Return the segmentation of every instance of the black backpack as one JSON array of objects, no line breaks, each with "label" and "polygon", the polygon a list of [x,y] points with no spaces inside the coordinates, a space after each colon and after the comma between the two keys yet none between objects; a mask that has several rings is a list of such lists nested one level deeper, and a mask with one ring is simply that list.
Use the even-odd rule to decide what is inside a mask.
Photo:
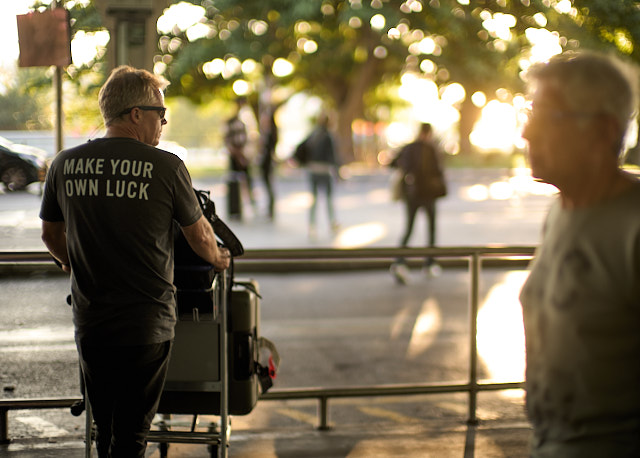
[{"label": "black backpack", "polygon": [[[211,287],[215,274],[213,266],[195,253],[189,245],[178,224],[174,221],[174,284],[178,289],[187,290],[205,289]],[[205,217],[209,221],[219,241],[218,245],[228,248],[233,258],[244,253],[243,245],[231,230],[217,215],[214,202],[210,198],[210,193],[206,191],[193,189]]]}]

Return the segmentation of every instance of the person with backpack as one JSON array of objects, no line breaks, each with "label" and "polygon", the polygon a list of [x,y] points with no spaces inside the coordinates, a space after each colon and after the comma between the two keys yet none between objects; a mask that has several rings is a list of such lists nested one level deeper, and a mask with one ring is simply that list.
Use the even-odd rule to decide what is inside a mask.
[{"label": "person with backpack", "polygon": [[294,157],[299,163],[307,168],[310,185],[313,199],[309,214],[309,236],[314,239],[317,235],[316,220],[318,195],[322,190],[325,195],[329,222],[332,233],[336,233],[340,227],[337,221],[333,201],[333,190],[334,176],[338,176],[338,168],[339,164],[335,139],[329,131],[329,118],[326,113],[322,113],[317,117],[316,126],[309,136],[297,148]]},{"label": "person with backpack", "polygon": [[[423,123],[415,140],[402,148],[392,162],[391,166],[399,169],[401,177],[400,191],[402,199],[405,205],[406,215],[405,229],[400,244],[402,248],[407,247],[412,233],[416,215],[419,209],[424,208],[427,218],[427,247],[435,247],[436,239],[436,200],[446,195],[446,183],[440,159],[440,151],[437,144],[433,139],[433,126],[429,123]],[[404,259],[400,258],[391,265],[391,271],[398,283],[407,284],[409,271]],[[425,262],[425,268],[430,275],[437,276],[441,271],[440,267],[432,257],[426,257]]]}]

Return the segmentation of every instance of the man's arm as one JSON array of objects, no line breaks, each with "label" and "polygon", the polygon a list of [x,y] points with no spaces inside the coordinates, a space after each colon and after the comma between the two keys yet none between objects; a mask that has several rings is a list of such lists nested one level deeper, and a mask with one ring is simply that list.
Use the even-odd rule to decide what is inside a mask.
[{"label": "man's arm", "polygon": [[211,264],[219,271],[227,269],[230,264],[230,254],[228,249],[218,247],[213,230],[206,217],[202,216],[197,222],[191,225],[181,227],[182,231],[190,246],[196,254]]},{"label": "man's arm", "polygon": [[69,261],[67,246],[67,242],[64,222],[54,222],[42,221],[42,233],[41,237],[45,245],[53,257],[61,263],[63,271],[67,272],[71,272]]}]

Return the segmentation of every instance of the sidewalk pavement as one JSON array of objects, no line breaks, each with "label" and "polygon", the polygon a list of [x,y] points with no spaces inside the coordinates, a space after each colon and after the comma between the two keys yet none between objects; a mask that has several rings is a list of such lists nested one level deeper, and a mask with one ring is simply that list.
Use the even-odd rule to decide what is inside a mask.
[{"label": "sidewalk pavement", "polygon": [[[528,446],[532,431],[526,422],[493,420],[481,422],[478,426],[470,426],[463,423],[434,419],[429,421],[400,425],[393,423],[379,423],[368,425],[344,425],[328,431],[303,428],[287,428],[231,432],[228,456],[232,458],[390,458],[524,458],[528,456]],[[0,445],[0,456],[19,458],[80,458],[85,456],[84,443],[79,436],[76,440],[55,441],[42,441],[16,440],[9,446]],[[210,458],[211,454],[205,445],[181,444],[169,444],[168,454],[169,458]],[[150,443],[145,457],[157,458],[161,456],[158,443]]]}]

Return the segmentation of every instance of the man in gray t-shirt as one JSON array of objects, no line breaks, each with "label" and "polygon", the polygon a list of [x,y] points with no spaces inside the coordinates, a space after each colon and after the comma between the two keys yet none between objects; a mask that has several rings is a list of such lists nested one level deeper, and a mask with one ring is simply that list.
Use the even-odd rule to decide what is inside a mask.
[{"label": "man in gray t-shirt", "polygon": [[100,92],[99,102],[107,130],[105,137],[59,153],[53,162],[47,177],[40,215],[43,222],[43,241],[51,253],[71,275],[72,304],[76,338],[87,394],[97,426],[97,449],[100,457],[143,457],[146,449],[146,437],[162,391],[176,322],[173,277],[173,222],[177,221],[190,245],[198,255],[220,270],[228,268],[230,257],[228,250],[218,247],[211,226],[203,215],[192,188],[191,180],[184,164],[178,157],[156,148],[165,122],[164,81],[146,71],[123,66],[114,70]]}]

